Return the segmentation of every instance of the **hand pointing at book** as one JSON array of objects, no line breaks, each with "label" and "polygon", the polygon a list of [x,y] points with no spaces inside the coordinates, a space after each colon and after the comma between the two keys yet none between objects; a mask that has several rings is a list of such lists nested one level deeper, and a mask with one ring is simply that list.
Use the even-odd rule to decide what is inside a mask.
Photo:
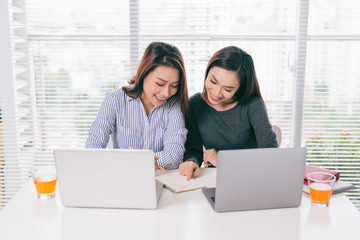
[{"label": "hand pointing at book", "polygon": [[192,161],[186,161],[188,162],[183,162],[179,167],[179,173],[184,176],[186,176],[187,180],[191,180],[190,179],[195,177],[199,175],[200,171],[198,164]]}]

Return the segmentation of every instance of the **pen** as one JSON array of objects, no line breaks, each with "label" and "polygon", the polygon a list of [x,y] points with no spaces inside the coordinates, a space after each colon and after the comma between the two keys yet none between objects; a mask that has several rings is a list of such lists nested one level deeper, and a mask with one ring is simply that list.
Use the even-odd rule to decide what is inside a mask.
[{"label": "pen", "polygon": [[166,172],[167,171],[156,163],[156,166],[161,170]]},{"label": "pen", "polygon": [[157,160],[160,158],[156,156],[155,159],[155,163],[156,167],[157,167],[161,170],[166,172],[166,170],[160,166],[158,165]]},{"label": "pen", "polygon": [[[210,168],[214,168],[214,166],[209,162],[205,162],[204,160],[204,166]],[[203,151],[204,153],[207,149],[206,150],[205,146],[203,146]]]},{"label": "pen", "polygon": [[209,168],[215,168],[215,166],[213,166],[209,161],[207,164],[208,169]]}]

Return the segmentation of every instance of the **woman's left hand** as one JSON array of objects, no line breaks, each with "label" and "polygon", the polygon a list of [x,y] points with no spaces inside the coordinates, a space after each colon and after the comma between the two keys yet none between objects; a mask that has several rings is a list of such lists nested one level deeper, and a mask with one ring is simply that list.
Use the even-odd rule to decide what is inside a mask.
[{"label": "woman's left hand", "polygon": [[210,164],[215,167],[217,166],[217,151],[214,149],[210,149],[205,151],[204,150],[203,157],[205,166],[206,165],[210,165]]}]

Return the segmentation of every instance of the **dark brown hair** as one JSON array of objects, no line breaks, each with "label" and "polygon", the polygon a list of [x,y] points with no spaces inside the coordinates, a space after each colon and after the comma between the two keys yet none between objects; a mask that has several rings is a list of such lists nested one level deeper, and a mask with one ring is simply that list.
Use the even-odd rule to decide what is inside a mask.
[{"label": "dark brown hair", "polygon": [[143,84],[144,80],[148,74],[156,68],[160,66],[166,66],[176,68],[179,72],[180,83],[179,84],[178,90],[174,97],[180,101],[181,110],[185,116],[186,115],[188,106],[188,94],[186,76],[185,67],[184,63],[183,58],[178,48],[172,45],[166,43],[160,42],[153,42],[148,45],[140,62],[135,75],[129,81],[130,86],[125,86],[121,89],[129,96],[133,98],[140,97],[143,90]]},{"label": "dark brown hair", "polygon": [[[240,86],[234,96],[234,100],[240,103],[246,103],[250,101],[253,97],[260,97],[263,102],[258,82],[255,71],[254,64],[252,57],[246,52],[239,48],[234,46],[228,46],[217,51],[211,58],[208,63],[205,74],[205,82],[211,67],[219,67],[228,70],[236,72],[239,80]],[[205,90],[205,84],[204,86],[204,92]]]}]

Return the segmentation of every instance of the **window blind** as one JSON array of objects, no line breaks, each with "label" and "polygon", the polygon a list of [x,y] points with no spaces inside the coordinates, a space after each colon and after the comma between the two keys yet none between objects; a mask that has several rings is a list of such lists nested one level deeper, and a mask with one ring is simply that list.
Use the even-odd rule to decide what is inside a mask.
[{"label": "window blind", "polygon": [[83,147],[90,126],[97,112],[105,92],[125,84],[130,77],[130,66],[136,64],[130,64],[129,2],[116,0],[94,1],[56,1],[52,2],[40,0],[15,0],[11,1],[2,1],[2,8],[7,14],[2,16],[9,23],[2,33],[8,33],[10,39],[8,46],[4,46],[5,51],[12,51],[8,58],[9,66],[3,69],[10,69],[1,88],[4,93],[1,97],[3,144],[4,165],[0,165],[0,180],[2,188],[0,199],[2,208],[12,198],[24,182],[28,181],[32,168],[44,165],[53,165],[54,161],[52,153],[53,148],[76,147]]},{"label": "window blind", "polygon": [[[164,41],[176,45],[182,52],[185,62],[190,96],[202,90],[206,65],[211,55],[220,48],[230,45],[236,45],[252,55],[261,89],[271,121],[282,129],[282,147],[294,146],[295,139],[309,150],[308,163],[340,170],[343,177],[357,185],[357,189],[347,194],[355,203],[359,196],[359,164],[359,141],[359,98],[355,93],[359,92],[360,85],[351,79],[359,79],[359,70],[354,66],[359,59],[352,53],[359,48],[358,10],[354,0],[346,0],[342,7],[335,1],[328,5],[321,1],[298,1],[274,0],[269,1],[253,0],[196,1],[136,0],[85,0],[72,1],[68,0],[9,0],[1,3],[2,18],[0,31],[8,33],[8,41],[2,37],[0,48],[9,54],[0,56],[2,69],[7,69],[2,76],[0,103],[2,122],[0,128],[4,144],[0,144],[0,200],[3,207],[29,177],[31,167],[54,164],[52,153],[53,148],[83,147],[91,124],[96,115],[105,92],[124,85],[136,70],[138,61],[147,45],[153,41]],[[347,160],[335,158],[335,150],[330,149],[336,142]],[[351,137],[345,141],[336,140],[336,132]],[[326,137],[326,141],[316,141],[317,135]],[[335,59],[347,59],[341,65]],[[352,87],[345,88],[344,81]],[[296,100],[296,94],[300,94],[300,100]]]},{"label": "window blind", "polygon": [[346,194],[360,210],[360,80],[360,70],[358,66],[360,61],[360,25],[360,4],[356,1],[346,0],[341,2],[333,1],[314,0],[309,3],[309,22],[305,88],[304,105],[304,115],[302,144],[308,148],[308,163],[339,171],[341,179],[353,183],[357,189]]}]

